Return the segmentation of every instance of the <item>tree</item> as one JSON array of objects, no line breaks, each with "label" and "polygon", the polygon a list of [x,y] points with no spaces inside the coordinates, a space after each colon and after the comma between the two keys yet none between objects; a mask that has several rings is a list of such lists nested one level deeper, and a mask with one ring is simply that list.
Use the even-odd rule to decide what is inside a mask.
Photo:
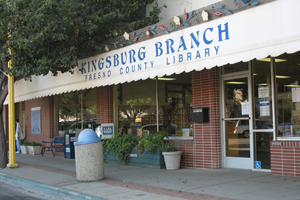
[{"label": "tree", "polygon": [[[1,58],[2,62],[0,67],[3,72],[14,75],[16,81],[20,79],[30,80],[32,75],[47,75],[49,72],[56,76],[58,72],[71,72],[77,65],[78,59],[89,56],[92,56],[102,51],[104,42],[125,32],[130,32],[158,22],[161,8],[154,4],[153,9],[149,17],[142,19],[142,9],[148,4],[155,0],[80,0],[75,1],[67,0],[20,0],[0,1],[0,2],[0,38]],[[5,168],[7,162],[5,137],[3,128],[2,109],[0,111],[0,168]],[[2,107],[7,93],[7,79],[5,75],[0,74],[0,103]],[[12,68],[8,70],[6,64],[11,59],[13,59]],[[8,52],[11,48],[11,54]]]}]

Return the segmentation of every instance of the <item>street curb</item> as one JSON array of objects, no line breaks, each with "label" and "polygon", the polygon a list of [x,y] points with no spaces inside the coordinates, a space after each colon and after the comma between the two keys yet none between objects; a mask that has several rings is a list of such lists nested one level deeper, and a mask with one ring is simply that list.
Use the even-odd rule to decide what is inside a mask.
[{"label": "street curb", "polygon": [[0,181],[7,182],[5,181],[10,182],[16,185],[27,189],[38,190],[41,192],[46,193],[49,195],[54,196],[60,198],[68,198],[76,200],[81,200],[85,199],[92,200],[108,200],[106,199],[89,195],[82,193],[69,190],[54,186],[39,182],[27,179],[22,178],[15,176],[3,173],[0,173]]}]

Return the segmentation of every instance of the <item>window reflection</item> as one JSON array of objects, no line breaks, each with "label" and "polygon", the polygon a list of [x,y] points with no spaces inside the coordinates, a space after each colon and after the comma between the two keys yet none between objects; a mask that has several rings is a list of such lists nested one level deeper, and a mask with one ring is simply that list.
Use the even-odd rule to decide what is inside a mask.
[{"label": "window reflection", "polygon": [[264,59],[258,60],[254,60],[253,63],[253,90],[254,98],[254,115],[255,119],[254,124],[254,129],[271,129],[273,128],[273,124],[272,101],[271,78],[271,69],[270,58],[266,58]]},{"label": "window reflection", "polygon": [[96,89],[86,89],[88,90],[77,91],[73,92],[65,93],[58,95],[58,111],[59,115],[58,120],[59,128],[58,126],[59,135],[63,135],[66,132],[71,133],[75,133],[77,129],[82,129],[90,127],[91,128],[95,128],[96,124],[96,116],[97,112],[96,99]]},{"label": "window reflection", "polygon": [[[160,132],[167,132],[171,136],[192,136],[191,126],[192,122],[192,105],[191,80],[191,73],[182,73],[182,74],[159,78],[157,82],[158,92],[158,111],[156,105],[156,80],[154,79],[121,84],[118,87],[118,122],[119,132],[141,136],[143,135],[157,132],[157,120],[158,122],[158,127]],[[157,111],[158,113],[158,121],[157,118]]]},{"label": "window reflection", "polygon": [[299,52],[292,54],[284,54],[276,58],[275,57],[276,75],[276,83],[277,103],[278,125],[278,134],[277,132],[278,137],[300,137],[300,100],[298,97],[300,93],[300,53]]}]

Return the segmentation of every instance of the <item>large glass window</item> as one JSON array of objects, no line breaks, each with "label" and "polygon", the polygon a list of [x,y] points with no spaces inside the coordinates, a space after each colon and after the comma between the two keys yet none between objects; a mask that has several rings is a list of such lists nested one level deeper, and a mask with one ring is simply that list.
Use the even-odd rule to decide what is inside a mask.
[{"label": "large glass window", "polygon": [[266,59],[256,60],[253,61],[253,87],[254,103],[254,118],[255,116],[254,125],[254,129],[273,129],[272,99],[271,78],[271,67],[270,60],[271,59],[267,58]]},{"label": "large glass window", "polygon": [[[254,115],[255,121],[254,119],[254,139],[255,157],[255,161],[261,161],[261,169],[270,169],[271,167],[270,147],[270,143],[273,139],[273,117],[272,108],[273,100],[272,102],[271,71],[271,65],[270,58],[267,58],[259,60],[252,60],[253,68],[253,92],[254,100],[253,105]],[[261,132],[260,129],[265,129],[265,132]],[[259,130],[260,132],[255,132]]]},{"label": "large glass window", "polygon": [[278,137],[300,137],[300,53],[298,52],[293,54],[284,54],[276,58],[275,57],[276,79],[276,88],[278,125],[277,128],[278,129],[277,134]]},{"label": "large glass window", "polygon": [[[191,113],[192,109],[191,78],[191,74],[183,73],[184,74],[170,76],[166,77],[158,78],[157,83],[157,93],[156,90],[156,79],[152,79],[122,84],[118,85],[118,126],[119,132],[141,136],[144,134],[155,133],[158,131],[162,132],[166,132],[171,136],[191,136],[192,132],[190,128],[192,123]],[[158,94],[158,109],[156,102],[156,94]]]},{"label": "large glass window", "polygon": [[162,129],[169,133],[169,136],[178,136],[187,137],[192,136],[192,129],[190,128],[192,124],[192,97],[191,78],[190,74],[183,73],[181,74],[172,76],[158,79],[159,103],[159,119],[160,129]]},{"label": "large glass window", "polygon": [[96,122],[96,114],[97,110],[96,101],[96,89],[86,89],[88,90],[77,91],[73,92],[65,93],[58,95],[58,116],[59,114],[58,121],[58,129],[59,135],[63,135],[66,132],[71,133],[75,133],[77,129],[82,129],[90,127],[91,128],[95,128]]}]

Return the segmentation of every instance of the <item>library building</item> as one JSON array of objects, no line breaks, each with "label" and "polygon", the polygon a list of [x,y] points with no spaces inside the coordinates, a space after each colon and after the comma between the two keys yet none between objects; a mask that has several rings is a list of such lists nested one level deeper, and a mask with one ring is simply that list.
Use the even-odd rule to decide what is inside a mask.
[{"label": "library building", "polygon": [[[16,114],[25,130],[27,140],[39,142],[55,136],[85,128],[89,125],[95,126],[105,123],[113,123],[114,131],[139,136],[146,134],[166,131],[175,147],[183,152],[181,159],[181,167],[210,169],[231,168],[264,171],[279,175],[300,176],[300,38],[299,13],[300,1],[294,0],[271,0],[243,1],[243,5],[234,5],[233,1],[225,0],[209,6],[184,13],[173,18],[133,32],[127,33],[104,44],[106,51],[95,56],[78,60],[78,65],[73,74],[62,74],[37,77],[32,77],[32,82],[22,80],[15,82],[15,92]],[[32,131],[32,112],[38,113],[39,131]]]}]

